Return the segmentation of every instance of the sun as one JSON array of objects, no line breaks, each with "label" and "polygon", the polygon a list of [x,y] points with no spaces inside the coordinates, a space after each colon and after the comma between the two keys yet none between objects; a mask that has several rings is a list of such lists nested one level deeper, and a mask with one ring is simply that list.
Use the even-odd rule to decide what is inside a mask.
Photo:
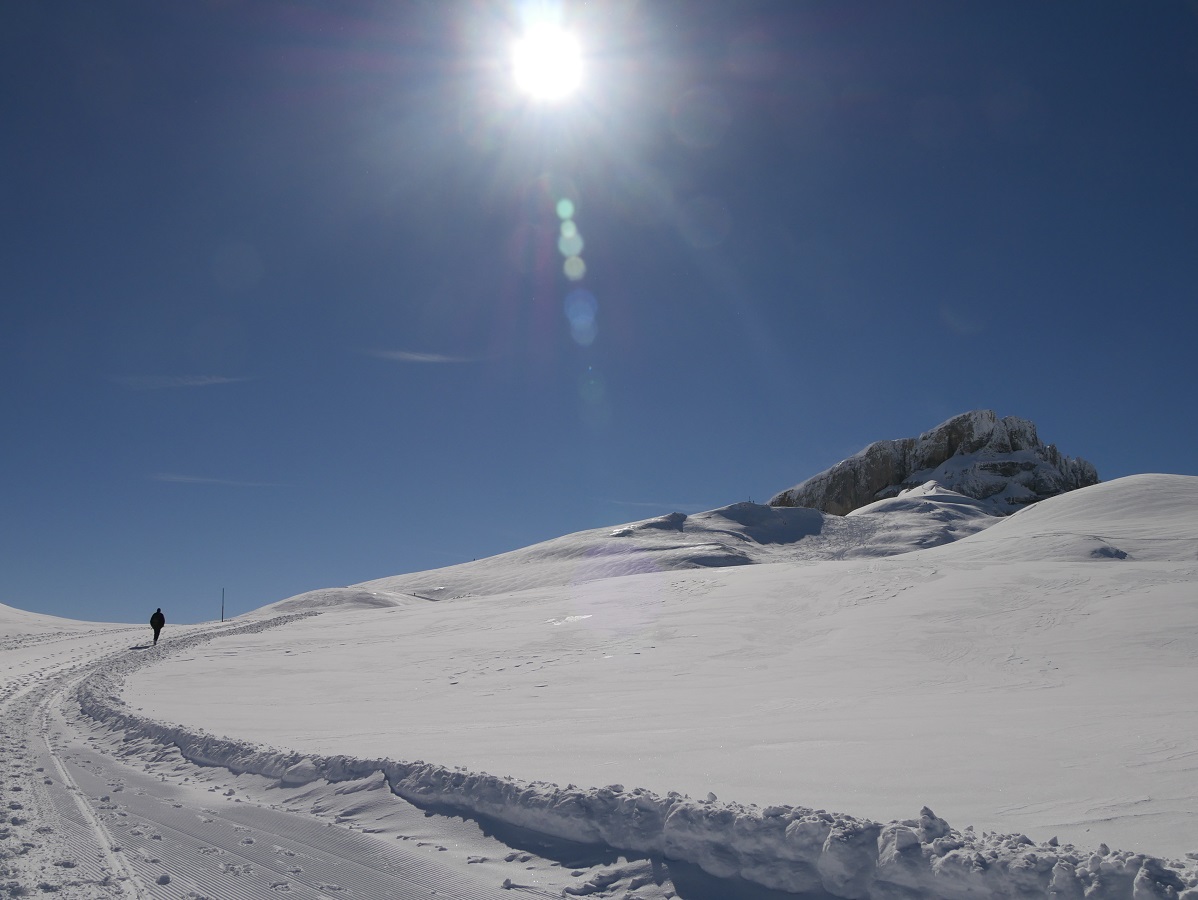
[{"label": "sun", "polygon": [[531,27],[514,43],[512,51],[513,76],[518,87],[535,100],[552,102],[562,100],[577,90],[582,80],[582,53],[578,40],[569,32],[554,24],[542,23]]}]

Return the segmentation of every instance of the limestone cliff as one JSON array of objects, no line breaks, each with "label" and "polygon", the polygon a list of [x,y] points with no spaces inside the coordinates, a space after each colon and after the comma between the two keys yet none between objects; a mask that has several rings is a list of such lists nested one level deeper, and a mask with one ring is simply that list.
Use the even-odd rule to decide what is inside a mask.
[{"label": "limestone cliff", "polygon": [[996,513],[1007,514],[1038,500],[1100,482],[1094,466],[1083,459],[1062,456],[1054,445],[1042,443],[1032,422],[1016,417],[998,418],[992,410],[979,410],[961,414],[914,438],[879,441],[829,469],[771,498],[770,506],[810,507],[841,516],[875,501],[897,495],[902,490],[931,481],[984,502]]}]

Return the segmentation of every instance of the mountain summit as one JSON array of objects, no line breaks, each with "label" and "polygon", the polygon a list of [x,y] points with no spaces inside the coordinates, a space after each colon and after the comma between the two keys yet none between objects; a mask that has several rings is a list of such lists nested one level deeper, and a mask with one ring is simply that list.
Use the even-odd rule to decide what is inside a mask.
[{"label": "mountain summit", "polygon": [[1012,416],[1000,418],[991,410],[976,410],[956,416],[917,437],[874,442],[850,458],[769,499],[770,507],[810,507],[841,516],[875,501],[892,497],[904,490],[929,481],[983,502],[993,513],[1006,515],[1030,503],[1100,482],[1094,466],[1086,460],[1063,456],[1054,445],[1042,443],[1032,421]]}]

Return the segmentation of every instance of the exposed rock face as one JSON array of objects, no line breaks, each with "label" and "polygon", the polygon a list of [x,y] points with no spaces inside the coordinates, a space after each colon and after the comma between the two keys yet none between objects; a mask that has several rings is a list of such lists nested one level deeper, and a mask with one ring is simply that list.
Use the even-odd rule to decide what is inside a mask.
[{"label": "exposed rock face", "polygon": [[875,442],[852,457],[770,499],[770,505],[810,507],[841,516],[870,503],[897,495],[900,491],[933,480],[954,491],[985,501],[995,513],[1007,514],[1035,501],[1100,482],[1094,466],[1083,459],[1062,456],[1054,445],[1042,443],[1032,422],[1016,417],[999,418],[989,409],[960,414],[918,437]]}]

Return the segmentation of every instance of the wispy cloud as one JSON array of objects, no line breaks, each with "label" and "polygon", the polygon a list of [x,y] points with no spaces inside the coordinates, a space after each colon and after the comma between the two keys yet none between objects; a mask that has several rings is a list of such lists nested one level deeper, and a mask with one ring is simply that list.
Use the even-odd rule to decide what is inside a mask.
[{"label": "wispy cloud", "polygon": [[152,480],[170,483],[223,486],[253,488],[282,487],[282,484],[267,482],[253,482],[216,478],[201,477],[169,473],[156,473],[148,477]]},{"label": "wispy cloud", "polygon": [[182,388],[205,387],[215,385],[237,383],[252,380],[247,377],[233,377],[213,375],[190,375],[178,376],[156,375],[124,375],[111,377],[112,381],[130,389],[143,391]]},{"label": "wispy cloud", "polygon": [[421,364],[461,364],[479,362],[478,358],[398,350],[366,350],[362,351],[367,355],[382,359],[403,362]]}]

